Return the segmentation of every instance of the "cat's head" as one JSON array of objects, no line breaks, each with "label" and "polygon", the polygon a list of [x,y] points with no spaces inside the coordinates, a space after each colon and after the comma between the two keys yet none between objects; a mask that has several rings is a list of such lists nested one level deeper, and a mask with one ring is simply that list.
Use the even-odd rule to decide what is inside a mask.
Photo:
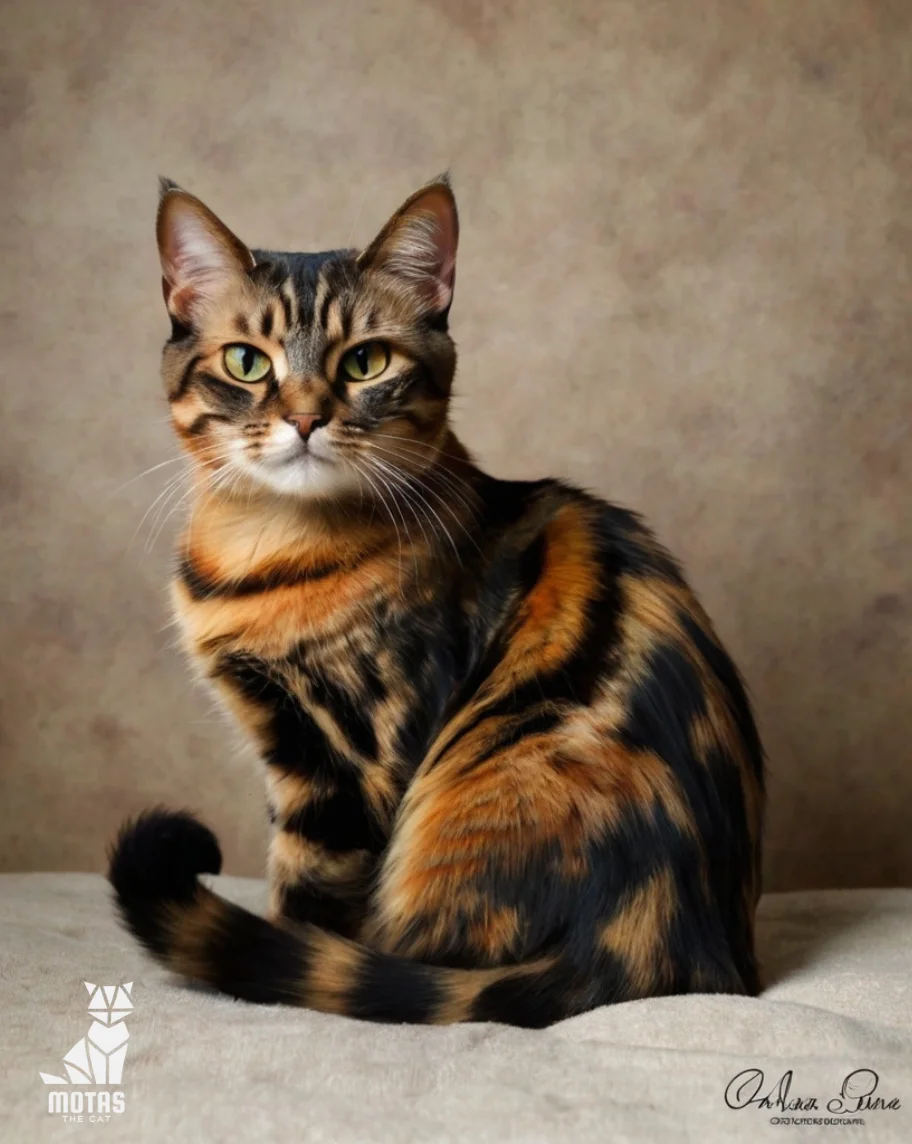
[{"label": "cat's head", "polygon": [[245,491],[254,486],[301,499],[363,495],[429,467],[447,436],[447,411],[456,358],[446,323],[454,286],[458,225],[455,202],[447,178],[440,178],[411,196],[364,251],[341,250],[312,254],[286,254],[249,249],[198,199],[164,179],[157,221],[164,294],[173,329],[163,354],[163,374],[176,432],[214,488]]},{"label": "cat's head", "polygon": [[131,994],[134,982],[129,982],[118,985],[105,985],[99,986],[89,982],[83,982],[89,994],[88,1010],[95,1020],[106,1025],[113,1025],[125,1019],[133,1009]]}]

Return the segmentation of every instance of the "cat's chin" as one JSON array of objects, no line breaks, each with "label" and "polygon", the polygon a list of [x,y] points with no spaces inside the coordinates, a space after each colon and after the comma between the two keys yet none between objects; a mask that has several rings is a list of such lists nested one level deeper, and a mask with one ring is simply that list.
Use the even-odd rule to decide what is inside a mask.
[{"label": "cat's chin", "polygon": [[359,484],[356,474],[343,465],[309,453],[277,462],[261,462],[249,468],[248,474],[254,482],[279,495],[304,500],[319,500],[332,499],[357,491]]}]

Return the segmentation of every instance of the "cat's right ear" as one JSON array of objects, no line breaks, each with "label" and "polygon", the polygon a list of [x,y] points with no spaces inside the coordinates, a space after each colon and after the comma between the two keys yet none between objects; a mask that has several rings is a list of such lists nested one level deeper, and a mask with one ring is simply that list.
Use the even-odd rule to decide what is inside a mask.
[{"label": "cat's right ear", "polygon": [[247,247],[198,199],[168,180],[162,179],[156,230],[163,277],[162,281],[165,303],[173,320],[183,326],[192,328],[201,308],[236,278],[253,268],[255,261]]}]

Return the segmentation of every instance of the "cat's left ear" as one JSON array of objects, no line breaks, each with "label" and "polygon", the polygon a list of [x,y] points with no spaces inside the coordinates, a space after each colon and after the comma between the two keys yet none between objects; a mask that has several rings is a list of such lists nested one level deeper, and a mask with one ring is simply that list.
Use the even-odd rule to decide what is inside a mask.
[{"label": "cat's left ear", "polygon": [[156,224],[157,238],[162,270],[165,302],[172,318],[183,325],[192,327],[201,307],[223,290],[229,283],[253,268],[255,261],[250,251],[205,204],[170,181],[162,178],[160,201]]},{"label": "cat's left ear", "polygon": [[374,241],[358,258],[361,265],[389,273],[406,281],[415,291],[429,314],[444,316],[452,303],[459,228],[455,199],[447,176],[442,176],[410,197],[389,221]]}]

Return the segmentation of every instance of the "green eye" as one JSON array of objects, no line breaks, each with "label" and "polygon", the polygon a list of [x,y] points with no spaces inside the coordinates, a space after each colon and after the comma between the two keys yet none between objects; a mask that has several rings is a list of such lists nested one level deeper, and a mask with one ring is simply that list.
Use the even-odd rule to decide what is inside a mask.
[{"label": "green eye", "polygon": [[272,366],[270,358],[266,355],[252,346],[244,344],[237,344],[226,347],[224,354],[224,366],[228,374],[237,380],[249,383],[261,381],[270,373]]},{"label": "green eye", "polygon": [[341,368],[350,379],[357,381],[363,381],[372,380],[381,375],[389,365],[390,355],[387,346],[381,342],[369,342],[348,351],[341,360]]}]

